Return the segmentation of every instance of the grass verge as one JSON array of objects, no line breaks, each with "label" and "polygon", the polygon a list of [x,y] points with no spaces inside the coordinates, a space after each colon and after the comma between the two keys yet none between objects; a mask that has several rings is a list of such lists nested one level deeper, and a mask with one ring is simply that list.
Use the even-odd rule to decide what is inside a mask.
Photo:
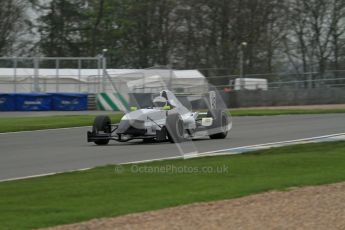
[{"label": "grass verge", "polygon": [[[69,115],[65,116],[55,116],[33,117],[0,117],[0,133],[3,132],[28,131],[33,130],[51,129],[58,128],[76,127],[87,126],[91,126],[95,117],[94,115]],[[123,114],[114,114],[110,116],[113,121],[119,121]]]},{"label": "grass verge", "polygon": [[312,108],[314,109],[236,109],[230,110],[232,116],[262,116],[283,115],[289,115],[308,114],[320,114],[341,113],[345,113],[345,109],[316,109]]},{"label": "grass verge", "polygon": [[[58,116],[32,117],[0,117],[0,133],[7,132],[24,131],[37,130],[48,129],[61,128],[72,127],[89,126],[93,124],[94,115],[71,115],[63,116]],[[339,113],[345,113],[345,109],[235,109],[231,111],[231,116],[261,116],[278,115],[301,114],[316,114]],[[112,122],[117,123],[120,119],[123,114],[113,114],[109,116],[111,116]]]},{"label": "grass verge", "polygon": [[294,186],[317,185],[345,181],[345,142],[327,143],[308,144],[276,148],[242,155],[210,157],[185,160],[176,160],[155,162],[135,165],[127,165],[122,168],[118,166],[110,166],[100,167],[87,171],[66,173],[38,178],[0,183],[0,222],[3,229],[20,229],[45,227],[83,221],[93,218],[117,216],[129,213],[147,211],[191,203],[234,198],[270,190],[282,190]]}]

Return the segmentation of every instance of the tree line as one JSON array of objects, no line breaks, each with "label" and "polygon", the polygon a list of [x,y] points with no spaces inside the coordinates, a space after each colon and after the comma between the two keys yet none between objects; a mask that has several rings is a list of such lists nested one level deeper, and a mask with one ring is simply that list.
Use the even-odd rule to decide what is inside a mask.
[{"label": "tree line", "polygon": [[[65,56],[98,56],[105,47],[107,51],[108,65],[117,68],[145,68],[157,65],[170,65],[176,68],[207,68],[226,69],[228,73],[235,74],[239,72],[239,56],[243,51],[244,63],[246,73],[268,73],[278,71],[311,72],[316,71],[323,73],[327,69],[337,70],[345,68],[345,0],[216,0],[212,1],[206,0],[52,0],[48,2],[41,0],[6,0],[0,10],[0,55],[11,55],[22,52],[22,55]],[[28,11],[37,16],[27,15]]]}]

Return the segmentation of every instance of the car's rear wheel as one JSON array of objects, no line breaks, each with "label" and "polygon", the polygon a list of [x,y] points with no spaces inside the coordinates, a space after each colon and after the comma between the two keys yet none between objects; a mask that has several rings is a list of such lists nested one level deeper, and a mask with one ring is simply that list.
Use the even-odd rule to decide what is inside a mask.
[{"label": "car's rear wheel", "polygon": [[[101,115],[96,117],[93,124],[93,128],[92,130],[93,132],[98,134],[100,132],[109,133],[110,135],[111,131],[111,121],[109,117],[104,115]],[[102,139],[100,140],[96,140],[93,142],[97,145],[106,145],[109,143],[109,139]]]},{"label": "car's rear wheel", "polygon": [[208,112],[208,116],[212,116],[213,118],[213,123],[209,132],[209,137],[212,139],[225,139],[228,133],[229,118],[225,111],[221,110],[213,110],[215,111],[210,111]]},{"label": "car's rear wheel", "polygon": [[179,143],[183,141],[184,139],[184,128],[183,121],[181,117],[178,113],[171,113],[173,114],[169,114],[166,121],[166,125],[168,136],[169,141],[172,143]]}]

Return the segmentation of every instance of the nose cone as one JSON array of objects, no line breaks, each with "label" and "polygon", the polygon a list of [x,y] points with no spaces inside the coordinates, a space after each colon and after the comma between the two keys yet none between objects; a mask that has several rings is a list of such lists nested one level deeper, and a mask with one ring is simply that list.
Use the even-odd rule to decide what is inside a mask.
[{"label": "nose cone", "polygon": [[147,116],[140,110],[136,110],[138,111],[134,111],[127,114],[122,118],[116,131],[117,134],[125,134],[138,135],[142,135],[146,132],[145,125],[144,126],[145,122]]},{"label": "nose cone", "polygon": [[144,126],[145,121],[141,120],[122,120],[119,124],[119,125],[116,131],[117,134],[125,134],[138,135],[142,135],[146,132],[145,125]]},{"label": "nose cone", "polygon": [[129,120],[121,120],[117,129],[116,128],[116,133],[118,134],[122,134],[126,133],[126,132],[130,127],[130,125]]}]

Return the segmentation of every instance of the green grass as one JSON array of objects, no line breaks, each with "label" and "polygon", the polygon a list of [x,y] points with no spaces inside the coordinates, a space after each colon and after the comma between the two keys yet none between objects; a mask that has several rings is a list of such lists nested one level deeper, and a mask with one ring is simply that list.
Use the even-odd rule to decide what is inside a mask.
[{"label": "green grass", "polygon": [[307,144],[278,148],[241,155],[212,157],[184,160],[178,160],[155,162],[136,165],[144,168],[165,166],[180,167],[194,167],[198,169],[205,167],[228,167],[229,171],[224,173],[137,173],[130,169],[137,169],[132,165],[126,165],[122,173],[115,173],[115,166],[100,167],[89,171],[68,173],[45,177],[0,183],[0,219],[1,227],[5,229],[21,229],[45,227],[83,221],[93,218],[116,216],[129,213],[158,209],[196,202],[200,202],[234,198],[256,193],[272,190],[283,190],[290,187],[333,183],[345,180],[345,142],[333,142],[329,143]]},{"label": "green grass", "polygon": [[345,113],[345,109],[232,109],[234,110],[230,110],[232,116],[261,116],[282,115],[288,115],[307,114],[320,114],[341,113]]},{"label": "green grass", "polygon": [[[58,116],[30,117],[0,117],[0,133],[7,132],[24,131],[35,130],[48,129],[61,128],[72,127],[89,126],[93,124],[94,115],[71,115],[63,116]],[[315,114],[338,113],[345,113],[345,109],[235,109],[231,110],[231,116],[260,116],[277,115],[300,114]],[[123,114],[112,114],[111,117],[114,123],[119,121],[122,115]]]},{"label": "green grass", "polygon": [[[60,128],[73,127],[88,126],[92,125],[93,121],[95,117],[94,115],[69,115],[65,116],[54,116],[32,117],[0,117],[0,132],[6,132],[25,131],[34,130],[49,129]],[[123,114],[115,114],[110,116],[113,121],[119,121]]]}]

